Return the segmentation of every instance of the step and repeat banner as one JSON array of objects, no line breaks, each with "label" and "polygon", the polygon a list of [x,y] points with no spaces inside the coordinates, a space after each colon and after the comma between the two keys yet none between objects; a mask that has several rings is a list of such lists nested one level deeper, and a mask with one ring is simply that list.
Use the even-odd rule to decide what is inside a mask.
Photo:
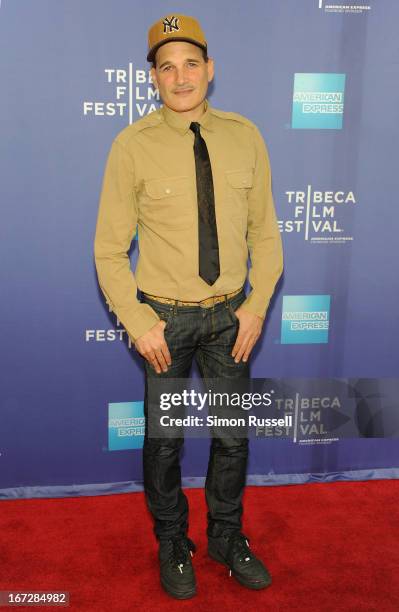
[{"label": "step and repeat banner", "polygon": [[[251,376],[268,393],[279,426],[258,422],[252,434],[247,483],[267,485],[313,481],[399,477],[398,357],[399,323],[398,225],[399,53],[398,37],[399,7],[397,0],[221,0],[214,2],[175,1],[170,7],[158,0],[145,3],[138,0],[0,0],[1,140],[1,353],[0,497],[89,495],[142,489],[142,467],[144,374],[142,358],[135,352],[123,327],[108,309],[97,282],[93,248],[99,198],[106,159],[112,142],[118,132],[160,106],[146,63],[148,27],[158,18],[180,13],[196,16],[205,30],[216,73],[208,97],[213,107],[243,114],[257,124],[268,146],[272,170],[274,199],[284,247],[285,269],[270,306],[263,334],[251,356]],[[207,467],[209,439],[188,437],[181,461],[185,486],[202,486]],[[130,252],[132,268],[136,265],[139,243],[134,239]],[[200,378],[193,364],[193,381]]]}]

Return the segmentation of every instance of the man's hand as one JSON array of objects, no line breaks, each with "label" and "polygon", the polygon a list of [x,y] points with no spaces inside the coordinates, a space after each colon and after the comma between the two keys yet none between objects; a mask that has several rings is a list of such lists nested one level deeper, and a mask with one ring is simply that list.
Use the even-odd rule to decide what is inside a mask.
[{"label": "man's hand", "polygon": [[164,329],[166,326],[166,321],[160,320],[159,322],[143,335],[136,339],[135,346],[137,350],[154,368],[158,374],[161,373],[161,368],[165,373],[168,368],[167,366],[171,365],[171,357],[164,335]]},{"label": "man's hand", "polygon": [[239,363],[241,359],[246,362],[253,347],[260,336],[264,320],[263,318],[255,314],[251,313],[240,307],[235,312],[235,314],[239,320],[239,331],[231,354],[235,358],[235,362]]}]

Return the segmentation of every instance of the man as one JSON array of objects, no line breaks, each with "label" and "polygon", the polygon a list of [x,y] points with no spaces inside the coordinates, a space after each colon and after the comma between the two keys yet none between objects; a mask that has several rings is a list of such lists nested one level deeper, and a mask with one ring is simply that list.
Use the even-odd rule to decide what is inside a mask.
[{"label": "man", "polygon": [[[183,440],[179,438],[155,438],[148,435],[148,396],[151,385],[161,378],[188,378],[194,356],[202,377],[226,379],[249,379],[249,356],[261,332],[269,302],[283,267],[282,246],[273,203],[268,153],[260,132],[252,122],[240,115],[213,109],[206,97],[208,86],[214,75],[214,61],[207,56],[207,42],[198,20],[183,14],[161,18],[150,28],[148,60],[152,62],[151,74],[164,106],[123,129],[113,141],[105,169],[95,237],[95,258],[99,283],[108,303],[126,329],[145,365],[145,404],[146,428],[143,452],[144,486],[148,506],[155,520],[154,530],[159,542],[161,582],[167,592],[177,598],[188,598],[196,593],[196,582],[191,558],[196,545],[188,538],[188,504],[181,487],[179,453]],[[255,589],[264,588],[272,582],[267,569],[249,548],[248,539],[241,531],[242,500],[248,455],[248,439],[212,438],[205,490],[208,507],[208,553],[214,559],[224,564],[242,585]],[[138,224],[139,257],[134,276],[127,255]],[[249,273],[251,289],[247,297],[243,288],[247,274],[248,250],[251,262]],[[137,300],[137,287],[142,296]]]}]

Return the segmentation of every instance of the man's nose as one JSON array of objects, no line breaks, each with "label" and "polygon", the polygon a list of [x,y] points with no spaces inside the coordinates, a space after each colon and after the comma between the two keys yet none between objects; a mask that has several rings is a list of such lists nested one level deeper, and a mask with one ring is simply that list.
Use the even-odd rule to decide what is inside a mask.
[{"label": "man's nose", "polygon": [[184,67],[180,67],[182,68],[177,68],[176,73],[176,80],[177,84],[181,85],[185,84],[186,80],[186,71]]}]

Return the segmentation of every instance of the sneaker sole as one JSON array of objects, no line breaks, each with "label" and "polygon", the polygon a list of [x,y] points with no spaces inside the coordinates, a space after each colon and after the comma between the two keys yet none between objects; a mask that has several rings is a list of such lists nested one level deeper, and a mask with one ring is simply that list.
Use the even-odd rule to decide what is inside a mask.
[{"label": "sneaker sole", "polygon": [[193,589],[185,591],[177,591],[172,588],[166,581],[161,578],[161,583],[165,591],[171,596],[177,599],[187,599],[191,598],[196,595],[196,588],[194,587]]},{"label": "sneaker sole", "polygon": [[231,569],[231,575],[242,585],[248,588],[255,590],[259,590],[267,587],[271,585],[272,581],[271,577],[263,581],[254,582],[246,581],[240,576],[235,573],[226,562],[218,553],[208,548],[208,556],[214,560],[220,563],[226,567],[230,570]]}]

